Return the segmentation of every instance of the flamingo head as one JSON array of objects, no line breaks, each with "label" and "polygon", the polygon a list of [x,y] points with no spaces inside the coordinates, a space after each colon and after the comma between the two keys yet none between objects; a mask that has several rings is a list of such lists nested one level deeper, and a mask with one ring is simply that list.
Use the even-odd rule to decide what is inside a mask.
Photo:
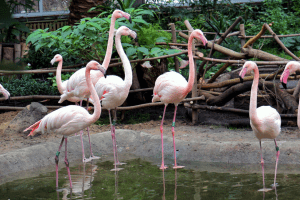
[{"label": "flamingo head", "polygon": [[295,71],[300,70],[300,63],[295,61],[290,61],[286,66],[280,78],[280,83],[281,81],[282,85],[286,90],[287,87],[286,86],[289,75],[294,73]]},{"label": "flamingo head", "polygon": [[135,31],[133,31],[127,27],[126,26],[123,26],[119,27],[116,33],[116,35],[123,35],[127,36],[130,35],[134,40],[137,36],[137,35]]},{"label": "flamingo head", "polygon": [[50,62],[52,65],[56,62],[62,61],[62,56],[60,54],[56,54],[52,60]]},{"label": "flamingo head", "polygon": [[239,72],[240,81],[243,82],[243,79],[245,75],[251,71],[256,67],[257,67],[256,63],[255,63],[251,61],[247,61],[243,66],[243,67],[240,73]]},{"label": "flamingo head", "polygon": [[202,31],[198,29],[197,29],[192,32],[192,33],[196,39],[201,40],[204,46],[208,45],[207,44],[207,40]]},{"label": "flamingo head", "polygon": [[132,22],[130,14],[127,13],[118,9],[117,9],[113,12],[112,17],[115,19],[119,18],[123,18],[123,17],[127,19],[127,21],[128,19],[131,24]]},{"label": "flamingo head", "polygon": [[91,70],[98,70],[102,72],[105,77],[106,73],[106,69],[96,61],[93,60],[89,62],[86,66],[86,68],[90,69]]}]

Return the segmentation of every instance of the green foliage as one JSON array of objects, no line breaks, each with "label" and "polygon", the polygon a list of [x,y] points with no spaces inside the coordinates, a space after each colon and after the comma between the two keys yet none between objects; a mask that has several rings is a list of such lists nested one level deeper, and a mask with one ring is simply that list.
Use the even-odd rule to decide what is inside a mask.
[{"label": "green foliage", "polygon": [[35,95],[54,95],[58,94],[58,93],[57,89],[51,86],[48,81],[32,79],[30,76],[24,76],[20,79],[13,79],[7,82],[2,84],[4,88],[5,88],[10,92],[11,96],[16,96]]},{"label": "green foliage", "polygon": [[[30,31],[28,27],[26,27],[25,23],[20,22],[14,19],[8,18],[3,22],[5,23],[0,23],[0,28],[1,32],[0,35],[0,41],[4,41],[7,43],[16,43],[20,42],[14,38],[22,33],[21,32],[29,33]],[[20,2],[22,1],[7,0],[4,6],[7,7],[3,9],[9,9],[10,16],[12,15],[14,11],[17,6],[22,6],[27,10],[33,10],[33,4],[34,6],[33,0],[27,0]],[[6,16],[5,16],[3,17],[8,17]]]},{"label": "green foliage", "polygon": [[[64,82],[64,81],[69,79],[74,73],[70,73],[72,74],[61,74],[61,81]],[[52,82],[52,86],[57,88],[56,77],[56,76],[52,77],[48,77],[47,79],[51,81]],[[53,74],[52,72],[51,74]]]},{"label": "green foliage", "polygon": [[281,40],[283,43],[289,50],[294,51],[299,51],[300,49],[300,36],[296,36],[298,37],[292,37],[282,38]]},{"label": "green foliage", "polygon": [[132,8],[133,4],[137,1],[135,0],[117,0],[117,1],[119,4],[120,9],[122,9],[124,11],[129,8]]},{"label": "green foliage", "polygon": [[[31,59],[27,59],[26,62],[34,62],[35,58],[46,52],[45,56],[49,57],[48,59],[52,58],[56,53],[60,53],[64,58],[64,60],[75,60],[88,61],[97,58],[102,61],[105,55],[108,38],[108,32],[110,27],[111,15],[101,18],[98,17],[81,19],[79,23],[73,27],[69,26],[65,26],[55,31],[48,32],[48,29],[43,30],[39,29],[29,35],[26,41],[28,43],[32,43],[30,55],[37,54]],[[154,16],[153,11],[131,8],[126,10],[131,16],[133,22],[131,25],[125,18],[117,19],[115,29],[123,25],[127,26],[133,30],[140,30],[144,26],[150,25],[143,19],[142,15],[150,15]],[[127,45],[128,49],[131,45],[132,39],[129,39]],[[142,49],[141,52],[145,52]]]}]

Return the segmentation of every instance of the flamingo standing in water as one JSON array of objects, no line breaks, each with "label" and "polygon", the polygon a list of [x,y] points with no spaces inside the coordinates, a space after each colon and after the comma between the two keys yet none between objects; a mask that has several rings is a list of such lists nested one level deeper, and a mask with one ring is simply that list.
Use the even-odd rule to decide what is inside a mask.
[{"label": "flamingo standing in water", "polygon": [[86,67],[86,78],[88,86],[92,96],[95,100],[94,107],[94,112],[91,116],[86,109],[80,106],[75,105],[71,105],[61,108],[50,113],[40,120],[23,131],[32,130],[28,136],[32,136],[39,132],[43,133],[48,133],[52,132],[54,133],[63,135],[61,143],[55,157],[56,167],[56,186],[58,189],[58,164],[60,151],[65,139],[65,162],[68,173],[70,184],[70,188],[72,188],[72,184],[69,167],[69,163],[67,159],[67,137],[89,126],[100,118],[101,110],[100,102],[90,77],[90,70],[98,70],[105,74],[105,70],[98,62],[94,61],[90,61]]},{"label": "flamingo standing in water", "polygon": [[102,106],[108,110],[109,114],[110,121],[111,127],[111,134],[113,143],[114,159],[114,165],[121,165],[124,163],[120,163],[117,156],[117,150],[115,134],[115,126],[116,120],[114,119],[112,123],[110,110],[115,109],[119,106],[123,104],[127,97],[129,92],[129,90],[132,84],[132,71],[131,66],[129,60],[124,51],[121,42],[121,35],[129,35],[135,39],[136,37],[136,33],[125,26],[121,26],[116,32],[115,41],[117,51],[123,63],[124,67],[125,77],[125,81],[119,77],[114,75],[110,75],[106,77],[101,77],[97,83],[96,82],[95,88],[99,97],[102,102]]},{"label": "flamingo standing in water", "polygon": [[276,159],[275,170],[274,183],[273,187],[276,187],[276,178],[278,161],[280,153],[279,148],[276,141],[276,137],[280,134],[281,128],[281,119],[279,114],[276,109],[275,109],[270,106],[262,106],[257,109],[257,94],[259,79],[259,71],[256,63],[251,61],[247,61],[244,65],[239,75],[242,81],[244,77],[247,72],[254,71],[254,78],[251,90],[250,102],[249,113],[250,120],[250,124],[256,137],[258,138],[260,146],[261,160],[262,171],[263,179],[263,189],[258,191],[265,191],[270,190],[265,188],[264,173],[264,162],[262,154],[261,139],[266,138],[270,139],[274,139],[276,152]]},{"label": "flamingo standing in water", "polygon": [[[85,76],[85,68],[82,68],[74,73],[68,81],[61,82],[61,69],[58,68],[57,73],[57,82],[58,88],[61,94],[62,94],[59,103],[61,103],[66,100],[74,102],[78,102],[80,99],[80,107],[82,104],[82,100],[87,98],[87,110],[89,102],[90,92],[88,88]],[[115,21],[119,18],[123,17],[127,19],[131,22],[131,19],[129,14],[120,10],[115,10],[112,15],[111,20],[110,28],[106,54],[102,66],[107,69],[111,58],[113,45],[113,41]],[[89,140],[90,148],[90,158],[86,160],[84,153],[83,142],[82,137],[83,131],[80,132],[82,146],[83,158],[83,162],[87,162],[93,159],[98,159],[99,157],[94,156],[92,152],[90,139],[89,128],[87,127],[88,136]],[[100,78],[104,76],[102,73],[98,71],[91,71],[91,79],[94,86]],[[57,62],[54,58],[51,63]],[[62,61],[61,66],[62,68]]]},{"label": "flamingo standing in water", "polygon": [[[281,81],[284,88],[286,89],[286,86],[289,75],[294,73],[296,71],[300,71],[300,63],[295,61],[291,61],[286,65],[285,69],[280,78],[280,82]],[[298,111],[297,119],[297,123],[299,130],[300,128],[300,98],[299,100]]]},{"label": "flamingo standing in water", "polygon": [[171,72],[167,72],[159,76],[155,82],[155,84],[153,92],[154,96],[153,97],[152,102],[160,101],[165,104],[164,111],[161,123],[160,129],[161,133],[162,153],[162,163],[160,169],[164,169],[168,168],[164,165],[163,136],[163,124],[166,108],[169,103],[174,103],[175,107],[174,116],[172,126],[172,133],[173,139],[174,155],[175,163],[173,169],[185,167],[183,166],[177,166],[176,159],[176,151],[174,133],[175,135],[175,122],[177,107],[180,102],[184,99],[191,90],[193,86],[194,82],[195,73],[193,57],[192,52],[192,42],[194,38],[202,41],[203,45],[206,45],[207,40],[200,29],[195,29],[191,34],[188,41],[188,45],[189,67],[189,78],[187,83],[186,79],[182,75],[178,73],[173,71]]},{"label": "flamingo standing in water", "polygon": [[7,99],[10,97],[10,93],[0,84],[0,93],[2,93],[6,100]]}]

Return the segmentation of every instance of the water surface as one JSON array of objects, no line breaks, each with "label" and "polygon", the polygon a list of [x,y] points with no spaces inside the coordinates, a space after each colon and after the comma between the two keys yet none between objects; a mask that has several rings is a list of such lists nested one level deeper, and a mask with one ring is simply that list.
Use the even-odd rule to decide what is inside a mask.
[{"label": "water surface", "polygon": [[[0,185],[0,199],[103,199],[107,200],[112,199],[176,199],[180,200],[185,199],[189,200],[198,199],[204,200],[221,199],[282,199],[286,200],[291,199],[299,199],[300,195],[299,182],[300,184],[300,174],[278,174],[277,179],[278,186],[276,191],[274,190],[265,193],[257,191],[262,188],[262,176],[260,173],[242,174],[217,173],[198,170],[184,169],[173,170],[172,168],[164,171],[159,170],[158,166],[146,161],[139,159],[127,160],[127,164],[122,166],[124,169],[117,172],[110,171],[113,167],[112,161],[88,163],[71,168],[71,172],[73,184],[72,194],[70,194],[68,176],[65,168],[59,171],[59,188],[56,192],[55,185],[55,172],[50,173],[33,178],[29,178],[10,182]],[[273,182],[274,174],[266,174],[266,186],[270,187]]]}]

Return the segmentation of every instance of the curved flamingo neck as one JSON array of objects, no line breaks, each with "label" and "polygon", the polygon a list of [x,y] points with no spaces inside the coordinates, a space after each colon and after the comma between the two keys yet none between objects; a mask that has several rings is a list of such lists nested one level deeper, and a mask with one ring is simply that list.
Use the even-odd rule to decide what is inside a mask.
[{"label": "curved flamingo neck", "polygon": [[111,59],[113,46],[114,29],[115,25],[116,17],[113,15],[112,14],[111,22],[110,26],[109,35],[108,41],[107,48],[104,60],[103,61],[102,66],[106,69],[107,69]]},{"label": "curved flamingo neck", "polygon": [[93,84],[92,85],[92,81],[90,77],[90,73],[91,67],[89,66],[87,66],[86,71],[86,75],[85,73],[87,84],[87,85],[91,93],[92,98],[94,102],[94,112],[91,116],[90,121],[91,119],[91,123],[93,123],[98,120],[101,114],[101,108],[99,98],[97,94]]},{"label": "curved flamingo neck", "polygon": [[57,87],[61,95],[62,93],[63,95],[63,93],[66,88],[63,88],[63,86],[61,78],[62,62],[64,61],[60,60],[62,61],[59,61],[56,72],[56,79]]},{"label": "curved flamingo neck", "polygon": [[256,113],[257,105],[257,94],[259,79],[259,73],[258,68],[256,65],[253,70],[254,72],[254,77],[252,86],[251,91],[250,101],[249,114],[250,119],[255,122],[256,119],[257,121],[257,111]]},{"label": "curved flamingo neck", "polygon": [[131,67],[130,62],[123,49],[121,42],[121,34],[117,34],[115,40],[116,48],[119,55],[122,61],[124,68],[125,78],[124,80],[126,89],[127,87],[129,90],[132,84],[132,71]]},{"label": "curved flamingo neck", "polygon": [[187,86],[185,90],[186,94],[189,93],[192,89],[194,83],[195,75],[195,71],[193,55],[192,50],[192,45],[194,37],[193,33],[192,33],[189,38],[188,41],[188,49],[189,65],[189,77]]}]

